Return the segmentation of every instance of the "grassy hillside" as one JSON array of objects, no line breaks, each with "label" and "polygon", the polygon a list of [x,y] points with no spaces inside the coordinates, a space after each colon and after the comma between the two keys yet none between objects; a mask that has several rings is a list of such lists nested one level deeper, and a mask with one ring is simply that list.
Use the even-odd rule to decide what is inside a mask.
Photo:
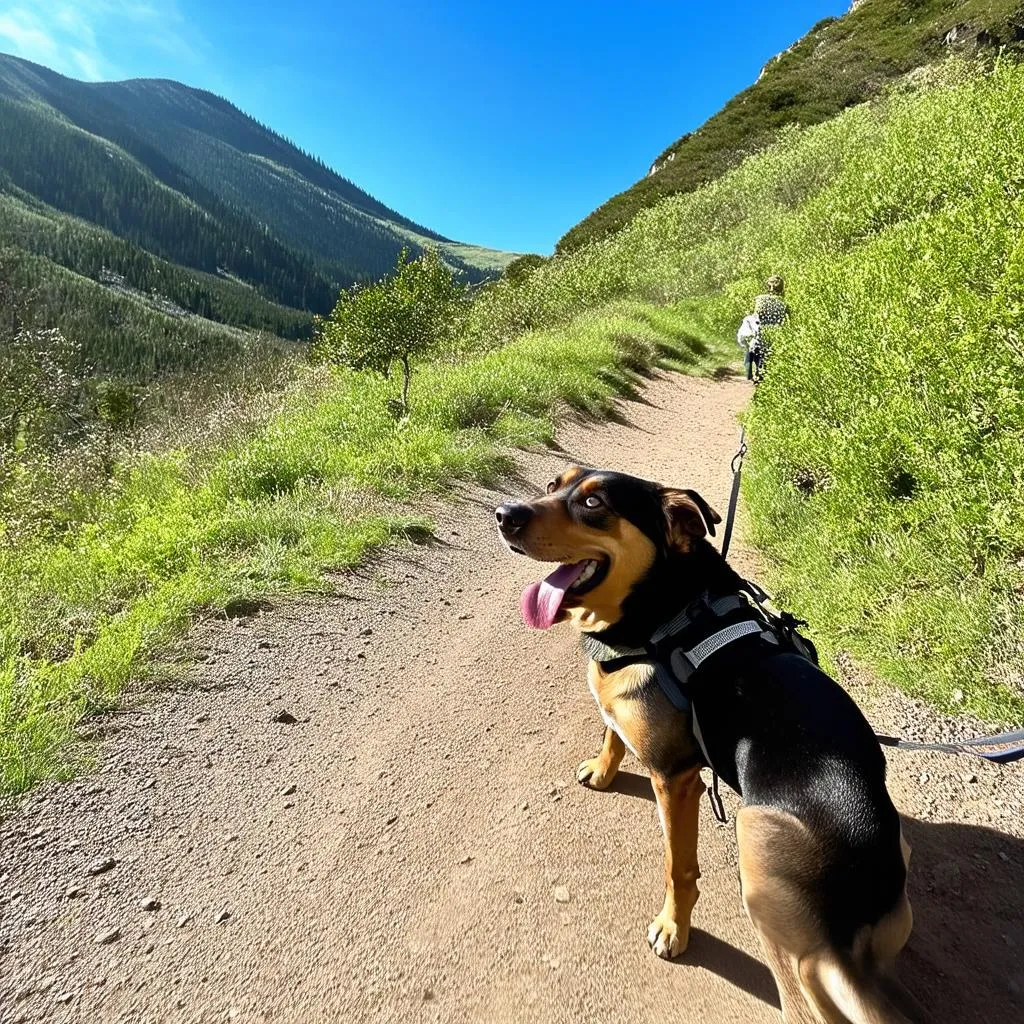
[{"label": "grassy hillside", "polygon": [[642,212],[618,234],[536,268],[521,287],[504,284],[488,293],[494,323],[548,322],[624,293],[660,302],[713,295],[721,337],[730,337],[768,274],[780,272],[787,278],[794,320],[777,338],[767,381],[758,390],[750,418],[752,472],[748,490],[757,539],[776,559],[775,587],[833,648],[848,650],[909,691],[946,707],[1019,720],[1024,713],[1024,400],[1021,334],[1024,296],[1024,68],[1005,60],[991,76],[958,62],[918,75],[882,103],[858,106],[815,128],[786,130],[776,144],[713,183]]},{"label": "grassy hillside", "polygon": [[841,19],[828,19],[813,27],[801,40],[768,63],[758,81],[738,95],[701,127],[678,140],[657,157],[648,176],[601,206],[559,240],[557,251],[565,253],[621,229],[640,211],[672,194],[689,192],[738,165],[746,157],[770,144],[786,124],[812,125],[827,120],[848,107],[877,96],[888,81],[955,51],[995,50],[1001,46],[1019,50],[1024,40],[1024,4],[1019,0],[863,0]]}]

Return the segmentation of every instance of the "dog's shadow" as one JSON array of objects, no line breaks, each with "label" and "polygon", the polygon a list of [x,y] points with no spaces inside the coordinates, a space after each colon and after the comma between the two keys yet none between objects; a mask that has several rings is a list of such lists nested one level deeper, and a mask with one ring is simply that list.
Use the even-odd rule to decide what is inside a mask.
[{"label": "dog's shadow", "polygon": [[[928,1021],[975,1022],[1022,1019],[1024,1008],[1024,841],[988,827],[956,823],[936,823],[903,817],[904,833],[912,848],[908,889],[915,917],[911,939],[898,960],[896,974],[928,1013]],[[726,942],[694,928],[687,953],[677,961],[680,965],[705,968],[776,1008],[780,1007],[772,975],[764,964]],[[653,801],[650,783],[645,776],[621,770],[608,791]]]}]

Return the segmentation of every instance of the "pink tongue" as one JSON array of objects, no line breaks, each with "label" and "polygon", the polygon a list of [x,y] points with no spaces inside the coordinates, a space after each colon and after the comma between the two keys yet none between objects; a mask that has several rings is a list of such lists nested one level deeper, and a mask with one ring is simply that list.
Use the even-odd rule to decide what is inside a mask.
[{"label": "pink tongue", "polygon": [[586,561],[572,564],[562,565],[542,581],[530,585],[523,592],[521,598],[521,613],[525,623],[533,629],[547,629],[555,622],[567,590],[577,579],[587,565]]}]

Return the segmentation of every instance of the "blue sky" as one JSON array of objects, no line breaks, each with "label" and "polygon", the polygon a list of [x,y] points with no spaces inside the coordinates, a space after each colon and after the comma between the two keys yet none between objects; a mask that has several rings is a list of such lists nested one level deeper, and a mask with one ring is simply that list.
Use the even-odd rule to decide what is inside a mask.
[{"label": "blue sky", "polygon": [[510,2],[290,0],[0,0],[0,51],[15,53],[77,78],[166,77],[213,90],[288,137],[403,214],[453,238],[504,249],[549,252],[562,233],[611,195],[634,183],[667,145],[702,122],[757,77],[761,65],[825,16],[845,13],[850,0],[796,0],[790,3],[738,2]]}]

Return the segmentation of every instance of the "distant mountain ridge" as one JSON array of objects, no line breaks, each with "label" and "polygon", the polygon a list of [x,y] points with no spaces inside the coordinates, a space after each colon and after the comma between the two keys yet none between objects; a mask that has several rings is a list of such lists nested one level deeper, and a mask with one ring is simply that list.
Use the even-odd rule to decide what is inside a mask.
[{"label": "distant mountain ridge", "polygon": [[642,209],[672,194],[691,191],[716,178],[772,142],[786,124],[810,125],[829,119],[847,107],[869,100],[892,80],[953,51],[997,53],[1001,48],[1018,55],[1024,47],[1024,4],[1019,0],[855,0],[844,17],[823,19],[791,46],[767,62],[756,82],[739,93],[703,125],[674,142],[654,160],[645,177],[592,212],[557,242],[556,251],[564,254],[620,230]]},{"label": "distant mountain ridge", "polygon": [[[168,80],[144,79],[106,83],[82,83],[22,59],[0,54],[0,248],[14,246],[99,282],[98,263],[136,289],[170,288],[166,297],[186,310],[246,327],[289,321],[292,334],[294,317],[273,307],[309,314],[327,312],[341,288],[386,274],[404,246],[415,253],[432,244],[471,283],[496,274],[514,255],[457,243],[404,217],[221,97]],[[251,311],[242,299],[247,289],[255,295]]]}]

